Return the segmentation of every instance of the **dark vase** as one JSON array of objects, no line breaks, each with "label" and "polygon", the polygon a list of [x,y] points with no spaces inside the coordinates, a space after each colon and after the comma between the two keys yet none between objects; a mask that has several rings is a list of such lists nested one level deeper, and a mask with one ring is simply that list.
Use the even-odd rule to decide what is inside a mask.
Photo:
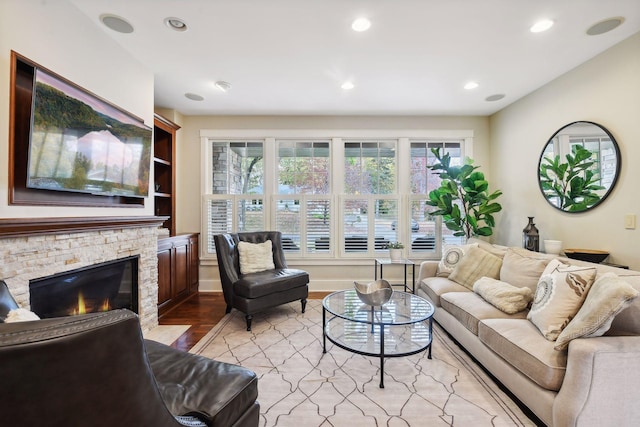
[{"label": "dark vase", "polygon": [[528,250],[539,252],[539,231],[536,227],[533,221],[534,217],[528,217],[529,222],[523,230],[523,247]]}]

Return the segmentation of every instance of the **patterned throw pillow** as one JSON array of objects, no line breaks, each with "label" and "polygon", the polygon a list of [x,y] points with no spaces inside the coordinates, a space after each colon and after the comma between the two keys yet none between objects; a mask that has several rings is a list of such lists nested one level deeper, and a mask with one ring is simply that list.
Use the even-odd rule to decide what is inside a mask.
[{"label": "patterned throw pillow", "polygon": [[606,273],[594,282],[582,306],[576,315],[559,336],[554,347],[557,350],[563,350],[567,348],[571,340],[582,337],[594,337],[601,336],[608,331],[616,315],[630,305],[639,294],[638,290],[634,289],[631,285],[613,273]]},{"label": "patterned throw pillow", "polygon": [[549,341],[555,341],[566,326],[579,310],[594,280],[596,273],[596,267],[570,266],[562,263],[555,258],[548,264],[539,280],[534,297],[533,303],[527,317]]},{"label": "patterned throw pillow", "polygon": [[502,259],[478,247],[471,247],[458,263],[449,276],[449,279],[473,291],[474,283],[482,277],[488,277],[496,279],[499,277],[500,270],[502,263]]},{"label": "patterned throw pillow", "polygon": [[474,243],[465,245],[457,246],[459,245],[446,246],[444,250],[442,258],[438,265],[437,272],[436,276],[447,277],[451,273],[467,251],[472,247],[478,247],[478,243]]},{"label": "patterned throw pillow", "polygon": [[241,274],[245,274],[274,269],[275,265],[273,261],[272,244],[271,240],[268,240],[262,243],[252,243],[241,241],[238,243],[239,259]]}]

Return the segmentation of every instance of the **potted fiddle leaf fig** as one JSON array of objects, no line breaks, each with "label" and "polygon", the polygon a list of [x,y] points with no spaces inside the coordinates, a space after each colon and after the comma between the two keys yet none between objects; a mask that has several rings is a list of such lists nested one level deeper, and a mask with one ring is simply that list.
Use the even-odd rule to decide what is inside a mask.
[{"label": "potted fiddle leaf fig", "polygon": [[466,157],[463,166],[452,166],[449,153],[441,154],[440,148],[430,149],[437,160],[429,169],[438,174],[442,181],[440,187],[430,192],[429,200],[425,203],[438,209],[429,213],[435,216],[441,216],[446,227],[454,232],[453,235],[468,238],[475,236],[490,236],[495,225],[493,214],[501,210],[502,206],[495,201],[503,192],[499,190],[489,193],[488,183],[483,173],[477,170],[480,166],[474,166],[472,159]]},{"label": "potted fiddle leaf fig", "polygon": [[596,191],[605,189],[600,183],[599,173],[592,168],[594,164],[591,151],[579,145],[572,145],[572,154],[566,154],[566,163],[560,163],[560,156],[542,158],[539,170],[539,180],[541,188],[547,200],[555,206],[564,211],[575,212],[583,211],[599,202],[601,197]]}]

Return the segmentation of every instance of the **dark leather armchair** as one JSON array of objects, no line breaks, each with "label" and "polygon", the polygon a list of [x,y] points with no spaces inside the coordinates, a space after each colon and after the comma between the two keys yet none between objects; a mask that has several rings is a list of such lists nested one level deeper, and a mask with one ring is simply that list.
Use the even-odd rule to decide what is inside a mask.
[{"label": "dark leather armchair", "polygon": [[260,421],[256,373],[242,367],[183,352],[150,340],[143,340],[137,315],[127,310],[115,310],[107,312],[15,323],[0,323],[0,401],[3,409],[0,424],[8,426],[33,425],[55,427],[80,426],[84,425],[96,427],[149,426],[159,427],[204,426],[257,426]]},{"label": "dark leather armchair", "polygon": [[[309,275],[305,271],[287,268],[283,249],[281,233],[276,231],[262,231],[214,235],[219,270],[225,301],[227,306],[226,311],[228,313],[235,308],[245,313],[248,331],[250,331],[253,314],[275,306],[301,299],[302,310],[304,314],[308,292]],[[237,245],[241,241],[252,243],[262,243],[271,239],[273,251],[273,258],[275,269],[242,275],[240,271],[240,263]]]}]

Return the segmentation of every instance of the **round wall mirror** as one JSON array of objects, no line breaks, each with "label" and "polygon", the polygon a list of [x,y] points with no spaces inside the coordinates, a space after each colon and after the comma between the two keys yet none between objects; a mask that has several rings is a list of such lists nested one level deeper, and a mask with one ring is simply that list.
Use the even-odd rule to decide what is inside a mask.
[{"label": "round wall mirror", "polygon": [[553,134],[542,151],[538,165],[538,182],[545,199],[553,206],[565,212],[582,212],[593,208],[605,200],[613,188],[619,175],[621,162],[619,148],[614,138],[606,128],[593,122],[577,121],[563,127]]}]

